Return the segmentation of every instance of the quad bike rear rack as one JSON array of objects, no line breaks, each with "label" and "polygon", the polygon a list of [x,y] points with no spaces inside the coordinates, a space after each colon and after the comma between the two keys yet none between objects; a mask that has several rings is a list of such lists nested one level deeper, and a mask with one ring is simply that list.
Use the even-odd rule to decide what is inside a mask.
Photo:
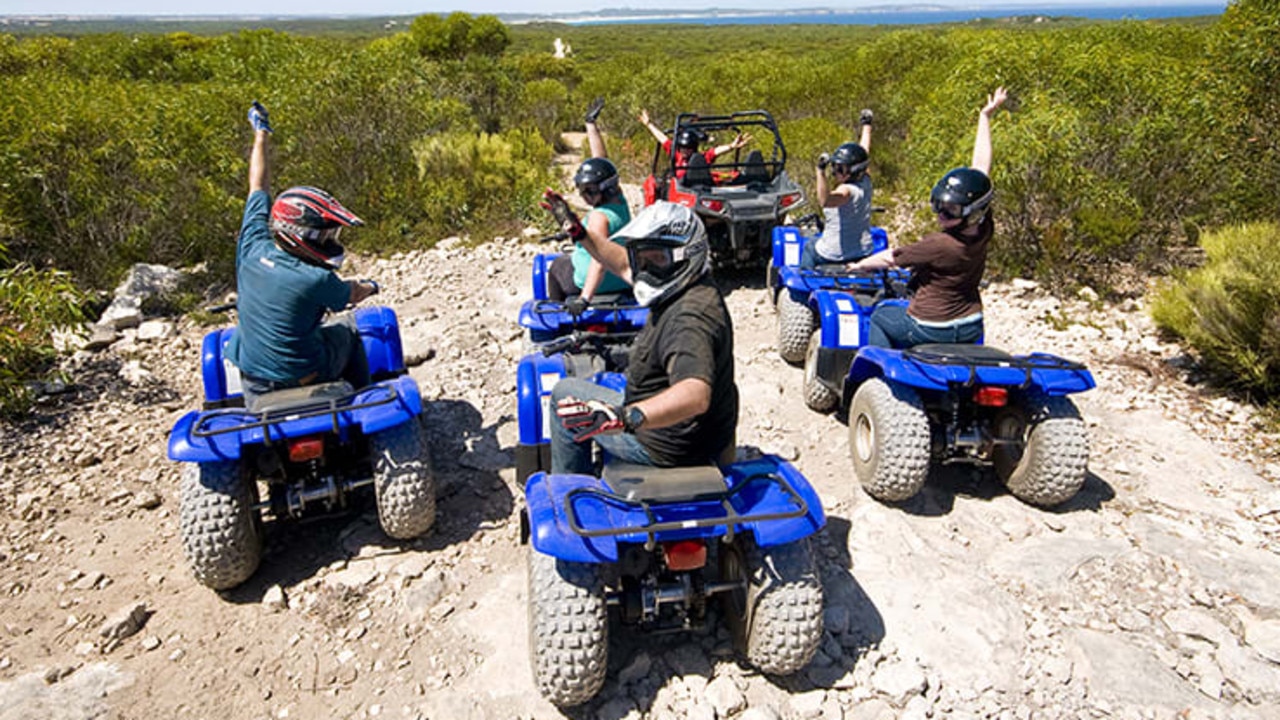
[{"label": "quad bike rear rack", "polygon": [[[958,386],[967,388],[977,384],[977,371],[979,367],[991,367],[1021,370],[1025,373],[1023,382],[1015,387],[1020,390],[1025,390],[1033,384],[1033,371],[1046,370],[1083,371],[1088,369],[1083,364],[1050,354],[1037,352],[1022,356],[1016,356],[980,345],[943,346],[945,350],[936,344],[927,344],[905,349],[901,352],[904,358],[928,364],[948,366],[964,366],[969,368],[968,378]],[[964,351],[956,351],[956,347],[965,347]]]},{"label": "quad bike rear rack", "polygon": [[[339,413],[355,411],[388,404],[398,399],[398,392],[392,384],[367,387],[344,396],[328,399],[319,399],[314,402],[287,408],[267,411],[260,413],[251,413],[242,408],[226,408],[204,413],[193,427],[191,433],[194,437],[205,438],[259,428],[263,428],[263,440],[265,445],[271,445],[271,425],[329,415],[332,421],[332,431],[336,434],[340,432]],[[211,421],[224,416],[247,416],[255,416],[257,420],[214,429],[205,429]],[[383,391],[383,397],[355,404],[343,404],[359,394],[374,389]]]},{"label": "quad bike rear rack", "polygon": [[[778,473],[758,473],[749,476],[734,486],[723,491],[696,493],[684,498],[660,501],[626,498],[616,493],[592,487],[580,487],[567,492],[564,497],[564,512],[573,533],[583,537],[612,537],[642,533],[646,535],[645,550],[652,550],[656,545],[658,532],[726,526],[725,540],[731,543],[736,533],[736,526],[742,524],[798,518],[808,514],[809,508],[803,497]],[[593,530],[582,527],[575,509],[575,500],[588,497],[606,504],[612,504],[629,509],[639,507],[649,521],[644,525],[597,529]],[[796,505],[796,509],[784,512],[765,512],[743,515],[734,509],[730,501],[745,488],[762,481],[772,482]],[[700,518],[661,522],[654,517],[654,508],[668,507],[717,501],[725,514],[719,517]]]}]

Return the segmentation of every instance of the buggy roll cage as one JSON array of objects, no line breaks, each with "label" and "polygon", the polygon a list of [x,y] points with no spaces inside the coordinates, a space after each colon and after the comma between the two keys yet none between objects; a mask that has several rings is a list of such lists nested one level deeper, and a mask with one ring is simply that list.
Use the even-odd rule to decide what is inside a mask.
[{"label": "buggy roll cage", "polygon": [[[691,113],[681,113],[677,118],[675,126],[669,136],[673,142],[682,130],[693,130],[708,134],[719,131],[728,131],[734,134],[758,129],[768,131],[773,140],[769,156],[763,159],[763,168],[767,175],[766,181],[772,181],[786,167],[787,153],[775,120],[769,112],[764,110],[737,111],[726,115],[702,115]],[[676,165],[674,152],[665,154],[661,143],[657,143],[652,165],[653,175],[662,174],[671,177],[675,177]],[[744,160],[740,148],[723,157],[732,160],[726,162],[718,158],[712,169],[718,171],[736,171],[744,173],[755,163],[750,162],[750,152]]]}]

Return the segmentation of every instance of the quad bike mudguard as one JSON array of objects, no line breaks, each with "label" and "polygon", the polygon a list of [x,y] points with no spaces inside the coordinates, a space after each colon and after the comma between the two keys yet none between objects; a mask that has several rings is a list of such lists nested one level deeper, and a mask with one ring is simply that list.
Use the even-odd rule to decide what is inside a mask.
[{"label": "quad bike mudguard", "polygon": [[955,386],[995,385],[1037,390],[1047,396],[1060,396],[1085,391],[1096,386],[1090,371],[1082,365],[1048,353],[1035,353],[1014,356],[984,345],[928,344],[904,350],[868,346],[859,351],[850,368],[845,387],[855,387],[871,377],[884,377],[895,382],[925,390],[945,391]]},{"label": "quad bike mudguard", "polygon": [[722,467],[724,491],[658,501],[629,500],[614,492],[604,480],[586,475],[553,475],[538,471],[525,484],[531,542],[536,551],[570,561],[607,564],[619,560],[619,543],[652,543],[694,538],[713,538],[751,531],[759,547],[782,545],[808,537],[825,526],[825,515],[816,491],[795,467],[777,456],[768,455]]},{"label": "quad bike mudguard", "polygon": [[580,328],[589,327],[601,328],[619,332],[635,332],[645,325],[649,313],[648,308],[638,305],[629,293],[610,294],[601,297],[581,315],[576,317],[567,312],[563,304],[549,299],[547,291],[547,278],[552,262],[561,255],[557,253],[542,253],[534,257],[531,279],[534,298],[522,304],[518,316],[518,324],[529,331],[530,337],[534,342],[543,342],[566,334]]},{"label": "quad bike mudguard", "polygon": [[177,421],[169,436],[168,455],[171,460],[191,462],[219,462],[239,459],[244,446],[262,445],[290,438],[334,432],[344,436],[357,427],[364,435],[371,435],[414,420],[424,410],[416,381],[406,375],[376,383],[339,399],[322,401],[304,409],[291,409],[285,412],[254,414],[240,407],[189,412]]},{"label": "quad bike mudguard", "polygon": [[391,308],[382,305],[355,309],[355,319],[368,360],[370,373],[375,383],[343,397],[319,402],[305,408],[276,414],[255,414],[244,410],[239,371],[223,353],[229,340],[234,336],[235,328],[223,328],[207,333],[202,343],[201,360],[206,410],[189,412],[178,420],[170,434],[168,446],[169,458],[193,463],[239,459],[243,445],[257,445],[292,437],[358,428],[367,435],[410,421],[423,412],[422,400],[417,384],[406,373],[397,317]]}]

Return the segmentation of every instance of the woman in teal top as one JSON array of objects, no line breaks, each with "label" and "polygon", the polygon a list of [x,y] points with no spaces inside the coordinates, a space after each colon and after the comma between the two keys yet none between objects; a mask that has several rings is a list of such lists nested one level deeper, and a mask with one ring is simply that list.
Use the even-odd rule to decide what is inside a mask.
[{"label": "woman in teal top", "polygon": [[[600,241],[609,239],[631,220],[630,210],[621,191],[619,174],[613,163],[607,159],[603,141],[595,122],[603,101],[598,98],[587,114],[587,133],[592,156],[581,164],[574,176],[574,183],[579,194],[592,208],[585,219],[584,226],[591,236]],[[608,272],[578,243],[571,254],[558,257],[550,266],[547,286],[549,299],[566,303],[570,312],[580,314],[597,294],[629,291],[630,285],[615,275]]]}]

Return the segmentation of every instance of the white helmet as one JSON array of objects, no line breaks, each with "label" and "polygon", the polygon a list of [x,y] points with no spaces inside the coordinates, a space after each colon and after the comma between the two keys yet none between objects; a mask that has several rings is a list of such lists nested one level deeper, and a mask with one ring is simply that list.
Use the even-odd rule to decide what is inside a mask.
[{"label": "white helmet", "polygon": [[659,201],[641,211],[625,226],[613,235],[614,239],[623,240],[627,249],[636,300],[642,306],[658,305],[695,282],[710,270],[710,253],[704,224],[690,208],[670,202]]}]

